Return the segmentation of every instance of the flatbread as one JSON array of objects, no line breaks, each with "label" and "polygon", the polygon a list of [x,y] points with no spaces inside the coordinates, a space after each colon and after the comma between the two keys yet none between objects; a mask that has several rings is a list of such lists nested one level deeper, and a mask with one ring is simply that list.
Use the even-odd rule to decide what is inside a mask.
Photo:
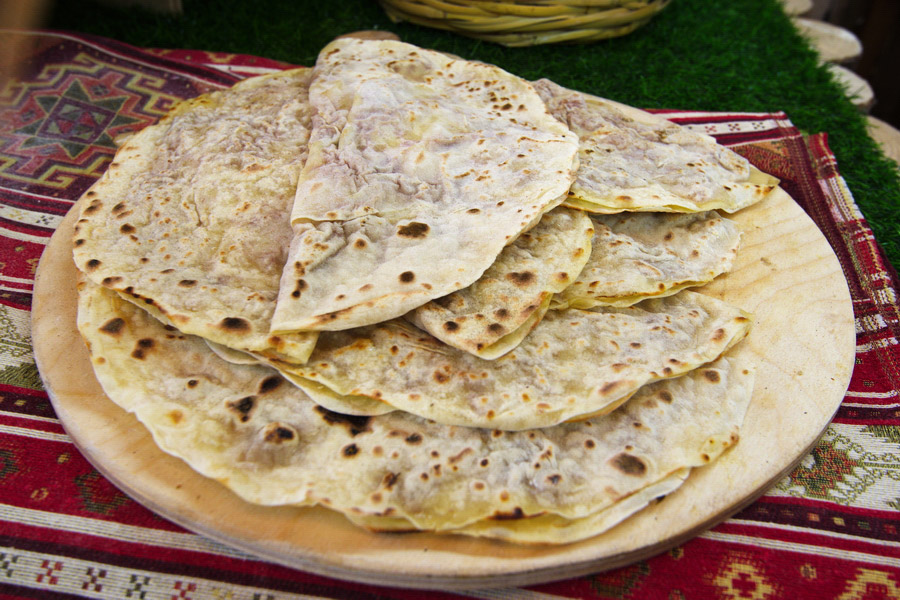
[{"label": "flatbread", "polygon": [[647,298],[669,296],[685,288],[704,284],[730,270],[739,247],[741,234],[736,224],[713,211],[698,213],[620,213],[612,215],[591,215],[594,228],[591,256],[576,280],[553,299],[552,308],[590,308],[596,306],[629,306]]},{"label": "flatbread", "polygon": [[577,137],[549,114],[529,83],[494,66],[462,60],[400,42],[339,39],[325,47],[318,58],[309,98],[316,112],[307,161],[299,181],[291,218],[295,230],[272,325],[273,332],[346,329],[387,320],[473,283],[492,264],[502,249],[563,199],[573,179]]},{"label": "flatbread", "polygon": [[275,356],[290,362],[305,362],[317,337],[310,333],[270,336],[269,329],[292,231],[288,218],[300,170],[306,158],[310,113],[307,95],[311,70],[298,69],[246,80],[227,90],[204,95],[179,104],[157,124],[146,128],[127,140],[102,178],[87,192],[74,238],[74,256],[77,267],[96,283],[116,291],[182,331],[201,336],[228,347]]},{"label": "flatbread", "polygon": [[543,317],[554,294],[569,287],[582,270],[591,253],[591,241],[594,231],[590,218],[582,211],[559,207],[544,215],[538,225],[518,237],[515,242],[504,249],[496,260],[475,283],[468,287],[423,305],[406,316],[411,322],[447,344],[485,359],[495,359],[515,348]]},{"label": "flatbread", "polygon": [[[585,517],[566,518],[551,512],[519,518],[505,518],[489,517],[448,531],[448,533],[500,539],[521,544],[562,544],[575,542],[602,533],[655,502],[661,501],[684,483],[691,472],[691,468],[683,468]],[[418,531],[410,519],[351,514],[346,515],[353,523],[377,532],[411,532]]]},{"label": "flatbread", "polygon": [[646,386],[622,409],[604,418],[517,433],[443,426],[399,411],[372,418],[345,416],[325,410],[266,367],[232,364],[218,358],[199,338],[178,333],[108,290],[86,282],[79,297],[78,326],[87,343],[98,380],[109,397],[147,426],[160,448],[184,460],[201,474],[220,481],[248,501],[268,505],[323,505],[361,522],[409,522],[415,529],[523,539],[530,542],[564,542],[589,537],[614,524],[603,513],[611,510],[623,517],[676,486],[685,469],[708,464],[739,439],[739,428],[751,395],[752,371],[725,359],[684,376]]},{"label": "flatbread", "polygon": [[341,332],[323,332],[307,365],[281,367],[287,374],[315,382],[333,393],[332,401],[363,396],[443,424],[504,430],[519,430],[550,426],[576,418],[584,418],[615,408],[645,383],[682,374],[716,359],[747,334],[751,322],[748,313],[721,301],[688,290],[670,297],[650,300],[628,308],[551,311],[512,352],[489,362],[446,345],[401,319]]},{"label": "flatbread", "polygon": [[663,118],[632,107],[565,88],[545,79],[533,83],[552,114],[579,135],[579,168],[565,204],[591,212],[607,214],[625,211],[694,212],[718,209],[731,213],[761,200],[777,186],[777,179],[755,169],[743,157],[720,145],[713,138],[680,126]]}]

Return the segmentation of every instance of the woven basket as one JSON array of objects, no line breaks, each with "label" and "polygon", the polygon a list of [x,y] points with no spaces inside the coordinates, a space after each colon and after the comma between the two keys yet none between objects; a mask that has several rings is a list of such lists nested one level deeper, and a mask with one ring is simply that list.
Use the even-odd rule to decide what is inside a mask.
[{"label": "woven basket", "polygon": [[388,15],[395,23],[404,20],[510,46],[528,46],[551,43],[585,43],[628,34],[647,22],[671,0],[379,0]]}]

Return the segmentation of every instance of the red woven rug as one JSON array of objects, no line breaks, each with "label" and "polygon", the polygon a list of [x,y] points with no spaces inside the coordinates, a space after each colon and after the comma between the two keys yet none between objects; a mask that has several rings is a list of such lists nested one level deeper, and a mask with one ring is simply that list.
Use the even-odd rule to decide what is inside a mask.
[{"label": "red woven rug", "polygon": [[[113,41],[77,35],[0,33],[0,41],[22,35],[33,52],[22,77],[0,91],[0,502],[0,598],[253,599],[322,598],[452,598],[458,594],[388,589],[333,580],[267,563],[184,530],[154,515],[118,491],[87,463],[64,432],[43,391],[31,351],[29,313],[35,269],[46,242],[74,201],[104,172],[115,152],[114,138],[153,122],[178,100],[229,85],[243,77],[288,66],[256,57],[178,50],[141,50]],[[839,174],[824,133],[804,138],[784,114],[731,114],[663,111],[668,118],[713,135],[777,177],[820,227],[841,261],[854,301],[858,341],[855,371],[845,400],[820,443],[796,470],[745,511],[693,540],[655,558],[603,574],[532,587],[463,593],[472,598],[781,598],[900,599],[900,316],[897,281]]]}]

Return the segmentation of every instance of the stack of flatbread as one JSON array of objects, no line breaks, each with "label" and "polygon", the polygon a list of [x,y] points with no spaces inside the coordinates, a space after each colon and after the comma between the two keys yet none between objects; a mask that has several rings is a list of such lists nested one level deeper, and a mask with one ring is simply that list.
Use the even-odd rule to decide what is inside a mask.
[{"label": "stack of flatbread", "polygon": [[73,252],[80,273],[78,325],[89,349],[97,378],[110,398],[145,424],[159,446],[254,504],[323,505],[372,530],[456,532],[526,543],[566,543],[598,534],[678,487],[693,469],[709,463],[736,442],[752,389],[752,367],[726,355],[749,331],[752,317],[738,308],[691,290],[730,270],[741,232],[717,211],[733,212],[763,198],[776,183],[712,139],[635,109],[560,87],[549,81],[528,82],[491,65],[454,58],[399,42],[340,39],[323,49],[315,67],[257,77],[182,104],[123,144],[105,176],[81,199]]}]

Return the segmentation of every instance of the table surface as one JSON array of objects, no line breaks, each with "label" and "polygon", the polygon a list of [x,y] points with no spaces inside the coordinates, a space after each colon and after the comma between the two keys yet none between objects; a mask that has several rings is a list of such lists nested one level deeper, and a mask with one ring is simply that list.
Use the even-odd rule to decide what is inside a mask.
[{"label": "table surface", "polygon": [[[111,485],[78,453],[50,406],[33,362],[29,322],[34,273],[42,250],[69,207],[110,164],[116,136],[154,121],[179,99],[230,85],[238,78],[285,66],[263,58],[196,51],[143,51],[115,41],[68,34],[25,35],[33,55],[22,78],[4,90],[0,136],[0,317],[4,329],[0,349],[0,588],[5,597],[187,598],[418,597],[416,592],[339,581],[274,565],[188,532],[145,509]],[[820,442],[795,471],[775,485],[765,496],[727,521],[668,552],[610,572],[520,589],[468,591],[469,597],[609,597],[900,597],[900,357],[897,282],[856,206],[824,134],[803,136],[784,113],[720,113],[667,111],[668,118],[713,135],[777,177],[820,228],[841,262],[853,299],[857,325],[856,365],[847,396]],[[452,597],[437,590],[430,597]]]}]

